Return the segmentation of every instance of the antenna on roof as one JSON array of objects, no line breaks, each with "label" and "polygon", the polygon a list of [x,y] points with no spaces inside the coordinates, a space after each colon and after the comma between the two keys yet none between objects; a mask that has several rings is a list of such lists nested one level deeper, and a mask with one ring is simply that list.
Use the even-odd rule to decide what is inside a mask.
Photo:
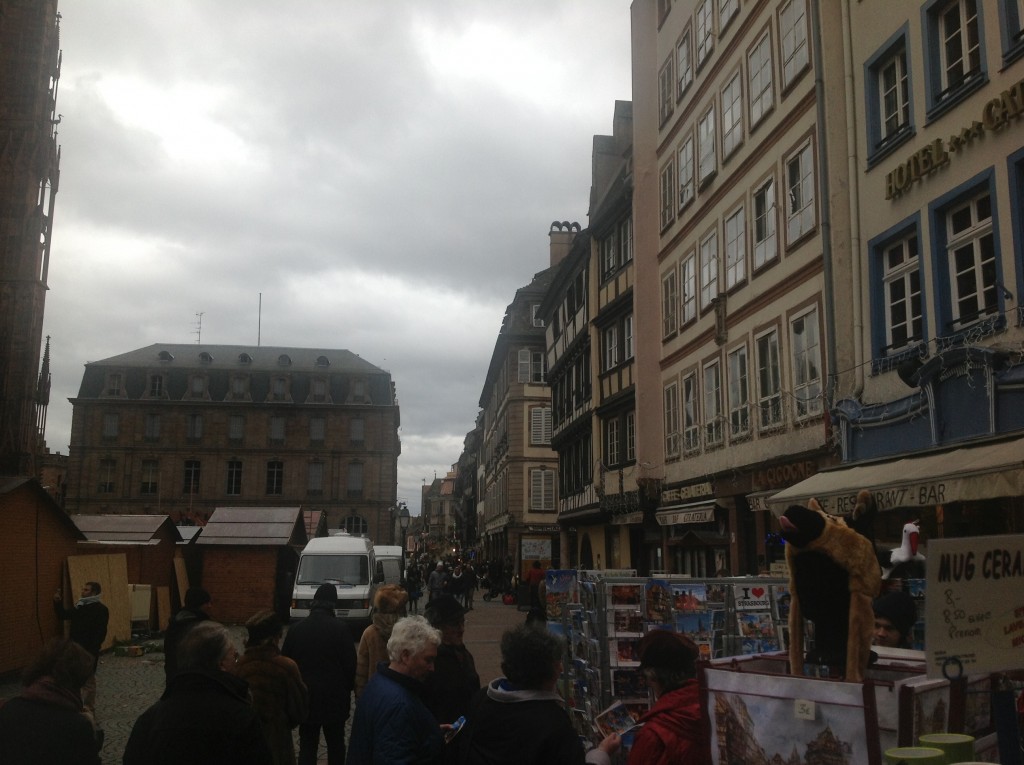
[{"label": "antenna on roof", "polygon": [[259,295],[258,314],[258,328],[257,347],[260,347],[261,335],[261,322],[262,300],[262,294],[260,291]]},{"label": "antenna on roof", "polygon": [[201,344],[201,340],[202,318],[205,312],[196,312],[195,315],[196,318],[194,334],[196,335],[197,339],[197,344]]}]

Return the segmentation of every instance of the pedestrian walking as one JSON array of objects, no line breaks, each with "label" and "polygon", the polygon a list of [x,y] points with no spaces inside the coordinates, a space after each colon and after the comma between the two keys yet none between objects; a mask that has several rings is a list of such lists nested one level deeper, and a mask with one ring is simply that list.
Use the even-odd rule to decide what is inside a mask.
[{"label": "pedestrian walking", "polygon": [[429,593],[428,600],[432,600],[445,592],[448,584],[448,578],[445,569],[444,563],[439,561],[436,565],[435,569],[429,575],[427,584]]},{"label": "pedestrian walking", "polygon": [[374,597],[374,610],[371,623],[362,633],[357,650],[357,661],[355,679],[355,694],[358,699],[364,687],[376,671],[381,663],[387,663],[389,659],[387,647],[395,623],[406,614],[407,593],[397,585],[382,585],[377,591]]}]

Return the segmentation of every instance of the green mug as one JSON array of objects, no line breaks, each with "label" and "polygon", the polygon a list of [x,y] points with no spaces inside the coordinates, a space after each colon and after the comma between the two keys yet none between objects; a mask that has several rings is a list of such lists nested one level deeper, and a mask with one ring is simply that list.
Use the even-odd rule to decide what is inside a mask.
[{"label": "green mug", "polygon": [[885,750],[884,757],[886,765],[947,765],[946,754],[940,748],[920,746],[922,747],[901,747]]},{"label": "green mug", "polygon": [[944,751],[946,755],[946,762],[951,764],[969,761],[974,758],[974,737],[966,734],[956,733],[931,733],[919,736],[919,742],[921,746],[938,748]]}]

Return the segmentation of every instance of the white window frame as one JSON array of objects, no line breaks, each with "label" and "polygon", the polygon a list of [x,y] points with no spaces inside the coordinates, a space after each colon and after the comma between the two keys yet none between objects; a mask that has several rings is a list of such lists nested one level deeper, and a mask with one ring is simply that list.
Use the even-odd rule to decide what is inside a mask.
[{"label": "white window frame", "polygon": [[677,83],[676,96],[677,100],[681,98],[692,82],[693,78],[692,36],[691,28],[688,24],[680,36],[676,46],[676,61]]},{"label": "white window frame", "polygon": [[154,495],[159,494],[159,462],[154,459],[144,459],[141,463],[141,475],[140,494],[145,495]]},{"label": "white window frame", "polygon": [[549,405],[542,407],[535,407],[530,410],[531,428],[531,445],[545,445],[550,444],[552,432],[552,409]]},{"label": "white window frame", "polygon": [[265,494],[269,496],[281,496],[284,492],[284,478],[285,472],[283,460],[268,460],[266,464],[265,487]]},{"label": "white window frame", "polygon": [[723,163],[743,142],[743,108],[742,79],[741,72],[738,68],[721,91],[722,127],[722,151]]},{"label": "white window frame", "polygon": [[626,414],[625,422],[626,436],[626,461],[631,463],[636,461],[636,418],[635,411],[631,411]]},{"label": "white window frame", "polygon": [[233,459],[227,461],[226,468],[226,481],[225,494],[229,496],[241,496],[242,484],[244,475],[242,461]]},{"label": "white window frame", "polygon": [[603,366],[602,371],[608,371],[617,366],[619,362],[618,351],[618,327],[614,325],[605,329],[603,333]]},{"label": "white window frame", "polygon": [[772,48],[770,31],[766,30],[760,39],[748,53],[748,96],[751,131],[773,108],[774,102]]},{"label": "white window frame", "polygon": [[739,11],[739,0],[719,0],[718,6],[719,22],[719,26],[720,30],[724,30],[728,25],[731,20]]},{"label": "white window frame", "polygon": [[229,440],[242,440],[244,437],[245,421],[244,415],[229,415],[228,428]]},{"label": "white window frame", "polygon": [[634,354],[634,318],[632,313],[623,318],[623,361],[627,361],[633,358]]},{"label": "white window frame", "polygon": [[[954,329],[958,330],[998,311],[999,307],[998,286],[998,253],[994,238],[991,193],[986,186],[984,191],[949,208],[944,214],[946,233],[946,251],[950,289],[950,312]],[[961,213],[968,213],[968,227],[956,229],[954,217]],[[986,282],[985,274],[990,274],[993,278]],[[964,310],[972,306],[975,310]]]},{"label": "white window frame", "polygon": [[697,256],[695,250],[691,250],[682,260],[680,264],[681,310],[681,326],[697,319],[697,300],[698,296],[697,279]]},{"label": "white window frame", "polygon": [[916,230],[896,240],[888,242],[880,248],[882,280],[885,309],[885,354],[889,356],[923,340],[923,298],[919,254],[919,240]]},{"label": "white window frame", "polygon": [[786,159],[787,244],[792,244],[814,229],[816,222],[816,179],[814,153],[809,141]]},{"label": "white window frame", "polygon": [[103,429],[102,434],[105,439],[117,438],[119,434],[119,413],[108,412],[103,415]]},{"label": "white window frame", "polygon": [[807,16],[806,9],[806,0],[789,0],[782,7],[779,13],[780,35],[782,54],[782,88],[788,88],[809,63]]},{"label": "white window frame", "polygon": [[144,436],[147,441],[153,441],[158,440],[160,436],[161,418],[159,414],[155,413],[146,413],[144,421]]},{"label": "white window frame", "polygon": [[678,327],[679,294],[678,289],[678,272],[674,268],[662,276],[662,316],[663,338],[671,335],[677,331]]},{"label": "white window frame", "polygon": [[726,245],[725,264],[726,291],[746,281],[746,245],[745,208],[741,205],[728,216],[725,221],[725,241]]},{"label": "white window frame", "polygon": [[680,457],[680,439],[679,402],[679,385],[675,380],[664,386],[663,392],[665,439],[665,454],[667,460]]},{"label": "white window frame", "polygon": [[692,372],[684,376],[682,386],[682,437],[684,449],[688,452],[699,450],[701,444],[698,399],[697,374]]},{"label": "white window frame", "polygon": [[632,217],[628,216],[624,220],[620,222],[618,229],[620,261],[620,265],[624,265],[633,260],[633,230]]},{"label": "white window frame", "polygon": [[695,12],[694,31],[696,51],[696,68],[700,69],[712,52],[714,47],[714,5],[713,0],[699,0]]},{"label": "white window frame", "polygon": [[530,510],[542,512],[555,510],[554,478],[556,474],[554,470],[539,468],[531,468],[530,473],[531,485]]},{"label": "white window frame", "polygon": [[796,420],[802,420],[820,414],[823,410],[822,394],[823,390],[820,331],[817,306],[790,319],[790,341],[792,349],[794,408]]},{"label": "white window frame", "polygon": [[719,279],[720,261],[717,227],[706,234],[700,243],[700,305],[701,311],[708,310],[719,293]]},{"label": "white window frame", "polygon": [[531,322],[533,327],[542,328],[545,326],[544,320],[539,316],[540,304],[531,304]]},{"label": "white window frame", "polygon": [[750,433],[749,361],[747,346],[743,344],[732,351],[728,355],[728,390],[730,429],[730,438],[742,438]]},{"label": "white window frame", "polygon": [[604,421],[605,437],[605,463],[606,467],[613,467],[619,465],[621,458],[620,427],[620,423],[618,417],[614,417]]},{"label": "white window frame", "polygon": [[759,431],[778,427],[783,424],[781,361],[779,339],[777,327],[758,334],[755,338],[755,348],[757,369],[759,424]]},{"label": "white window frame", "polygon": [[879,121],[879,136],[882,143],[905,130],[910,123],[909,77],[906,45],[899,45],[878,67],[876,72]]},{"label": "white window frame", "polygon": [[[981,38],[980,21],[977,8],[980,0],[952,0],[934,9],[937,21],[939,38],[938,45],[942,94],[955,90],[965,84],[972,76],[981,70]],[[958,12],[958,23],[955,30],[947,26],[950,19],[949,11],[955,7]],[[973,16],[970,16],[968,6],[974,3]],[[954,57],[949,56],[953,47],[958,48]]]},{"label": "white window frame", "polygon": [[313,461],[307,465],[307,492],[311,494],[318,494],[323,492],[325,467],[323,462]]},{"label": "white window frame", "polygon": [[186,416],[186,438],[190,441],[197,441],[203,438],[203,418],[202,414],[192,413]]},{"label": "white window frame", "polygon": [[616,251],[615,232],[611,232],[600,242],[601,272],[602,279],[615,271],[618,267],[618,260]]},{"label": "white window frame", "polygon": [[702,375],[703,411],[705,446],[710,447],[721,445],[724,441],[723,411],[722,398],[722,374],[721,363],[719,359],[715,359],[703,365]]},{"label": "white window frame", "polygon": [[698,121],[698,187],[702,188],[717,174],[716,133],[716,122],[715,105],[713,101]]},{"label": "white window frame", "polygon": [[660,123],[663,124],[672,116],[675,100],[674,63],[674,53],[665,60],[659,71],[659,109]]},{"label": "white window frame", "polygon": [[768,177],[753,191],[753,215],[754,219],[752,228],[753,248],[753,271],[758,270],[778,257],[777,226],[777,210],[775,186],[775,177]]},{"label": "white window frame", "polygon": [[675,159],[673,155],[662,169],[660,175],[660,222],[662,230],[666,228],[675,220],[676,209],[675,196],[676,179],[675,172]]},{"label": "white window frame", "polygon": [[677,155],[679,174],[679,208],[683,208],[693,201],[695,195],[694,182],[694,140],[692,131],[689,131],[679,144]]}]

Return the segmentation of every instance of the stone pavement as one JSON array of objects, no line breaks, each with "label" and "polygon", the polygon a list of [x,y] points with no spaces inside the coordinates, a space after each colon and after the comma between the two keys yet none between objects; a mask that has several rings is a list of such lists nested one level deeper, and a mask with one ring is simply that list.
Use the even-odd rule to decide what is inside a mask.
[{"label": "stone pavement", "polygon": [[[105,732],[105,741],[102,756],[103,765],[121,764],[124,747],[135,720],[142,712],[158,699],[164,688],[163,653],[148,653],[139,657],[117,656],[111,651],[101,655],[97,677],[97,717]],[[478,591],[473,610],[467,613],[465,641],[474,658],[483,685],[500,675],[500,638],[504,631],[525,621],[525,612],[519,611],[516,606],[506,606],[498,600],[484,601]],[[18,695],[20,687],[15,678],[0,684],[0,700]],[[240,650],[245,636],[244,627],[231,627]],[[326,750],[322,748],[319,761],[326,764]],[[426,600],[420,600],[420,612]]]}]

